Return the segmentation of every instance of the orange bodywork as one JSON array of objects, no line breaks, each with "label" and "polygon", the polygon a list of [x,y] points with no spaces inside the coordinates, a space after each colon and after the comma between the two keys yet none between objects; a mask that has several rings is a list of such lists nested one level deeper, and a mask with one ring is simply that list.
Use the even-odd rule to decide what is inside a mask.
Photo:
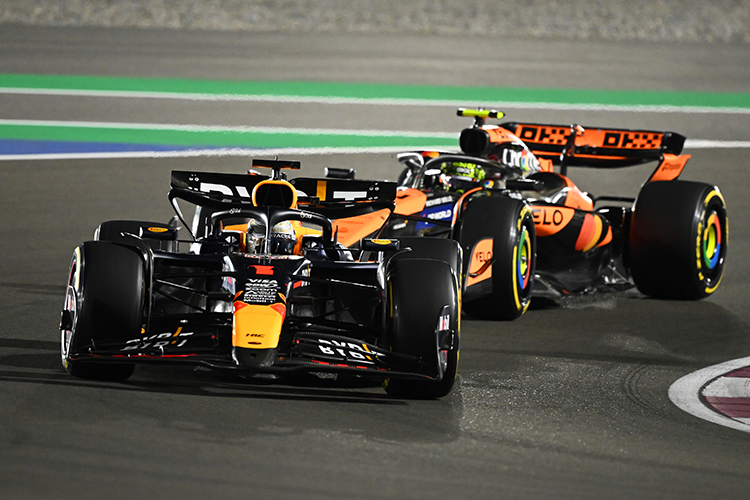
[{"label": "orange bodywork", "polygon": [[[536,237],[543,237],[555,235],[567,227],[571,222],[576,214],[576,209],[557,206],[532,206],[532,213],[535,224]],[[594,248],[602,246],[611,242],[613,235],[610,225],[605,225],[602,217],[594,213],[585,213],[574,247],[576,251],[586,252]]]},{"label": "orange bodywork", "polygon": [[540,162],[540,167],[542,172],[554,172],[554,164],[552,160],[542,158],[538,158],[539,164]]},{"label": "orange bodywork", "polygon": [[263,349],[274,348],[278,346],[281,330],[286,314],[286,305],[282,303],[277,303],[269,305],[255,304],[249,304],[239,301],[234,301],[234,317],[232,335],[232,345],[236,347]]},{"label": "orange bodywork", "polygon": [[491,142],[497,144],[509,142],[515,142],[519,139],[515,135],[506,129],[498,127],[499,128],[483,128],[488,135]]},{"label": "orange bodywork", "polygon": [[333,231],[338,233],[337,241],[348,247],[379,230],[390,215],[390,209],[382,209],[374,212],[354,217],[339,219],[333,222]]},{"label": "orange bodywork", "polygon": [[575,209],[565,207],[553,206],[532,206],[532,215],[534,220],[536,235],[539,237],[549,236],[555,234],[565,228],[572,219],[575,214]]},{"label": "orange bodywork", "polygon": [[643,150],[644,149],[656,149],[661,145],[663,137],[663,133],[653,132],[625,131],[620,131],[596,129],[585,129],[585,131],[576,138],[576,146],[591,146],[605,148],[619,148]]},{"label": "orange bodywork", "polygon": [[607,234],[604,239],[600,242],[602,234],[603,228],[602,218],[598,215],[589,213],[585,215],[584,221],[575,245],[575,250],[583,252],[588,251],[596,246],[600,246],[609,243],[612,237],[611,227],[607,227]]},{"label": "orange bodywork", "polygon": [[492,277],[492,266],[491,266],[493,251],[493,238],[487,238],[479,241],[473,248],[466,284],[467,287]]},{"label": "orange bodywork", "polygon": [[[648,150],[659,149],[665,134],[657,132],[628,130],[616,130],[587,128],[576,133],[575,143],[576,147],[618,148],[642,150]],[[561,146],[567,143],[571,130],[570,126],[543,125],[537,124],[519,124],[517,128],[516,133],[521,140],[528,142]]]},{"label": "orange bodywork", "polygon": [[410,215],[422,211],[425,207],[427,197],[426,193],[419,190],[410,188],[411,189],[398,190],[396,198],[396,207],[394,213],[402,215]]},{"label": "orange bodywork", "polygon": [[691,155],[680,155],[664,154],[662,161],[649,179],[649,181],[668,181],[675,180],[680,175]]},{"label": "orange bodywork", "polygon": [[587,211],[593,211],[593,200],[587,195],[582,192],[568,177],[557,174],[563,179],[568,190],[566,197],[563,203],[564,206],[576,209],[579,209]]}]

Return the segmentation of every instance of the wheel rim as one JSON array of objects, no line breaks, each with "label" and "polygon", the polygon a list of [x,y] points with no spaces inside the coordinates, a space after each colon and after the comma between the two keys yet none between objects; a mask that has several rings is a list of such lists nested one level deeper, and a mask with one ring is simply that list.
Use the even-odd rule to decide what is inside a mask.
[{"label": "wheel rim", "polygon": [[702,244],[703,263],[710,270],[715,269],[719,261],[722,247],[722,232],[719,218],[716,212],[712,212],[708,218],[705,230],[703,231]]},{"label": "wheel rim", "polygon": [[705,211],[700,219],[699,230],[697,234],[697,246],[696,250],[698,278],[702,285],[704,294],[709,295],[717,289],[722,279],[728,242],[728,222],[723,198],[717,190],[712,190],[704,199]]},{"label": "wheel rim", "polygon": [[517,260],[517,267],[518,285],[521,290],[525,290],[529,283],[530,273],[531,240],[526,227],[524,224],[522,231],[518,247]]},{"label": "wheel rim", "polygon": [[70,266],[69,274],[68,285],[62,314],[69,316],[65,319],[61,320],[61,355],[63,366],[67,368],[71,344],[73,333],[77,319],[77,291],[80,285],[80,249],[77,247]]}]

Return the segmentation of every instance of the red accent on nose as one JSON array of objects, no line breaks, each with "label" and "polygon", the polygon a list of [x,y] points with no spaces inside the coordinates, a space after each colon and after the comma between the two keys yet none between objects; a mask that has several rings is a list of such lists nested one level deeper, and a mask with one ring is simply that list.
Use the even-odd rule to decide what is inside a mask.
[{"label": "red accent on nose", "polygon": [[274,268],[273,266],[261,265],[251,265],[255,270],[256,275],[273,275],[274,273]]}]

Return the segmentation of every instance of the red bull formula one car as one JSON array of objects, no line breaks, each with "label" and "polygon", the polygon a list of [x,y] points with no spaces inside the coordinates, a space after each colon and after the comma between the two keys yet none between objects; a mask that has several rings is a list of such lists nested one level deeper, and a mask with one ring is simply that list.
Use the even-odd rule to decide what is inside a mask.
[{"label": "red bull formula one car", "polygon": [[[286,180],[281,168],[299,168],[299,162],[255,161],[255,166],[272,168],[271,176],[173,171],[169,198],[178,216],[171,222],[110,221],[99,225],[94,240],[82,243],[73,253],[60,327],[62,364],[72,376],[121,381],[131,376],[137,363],[191,363],[248,376],[261,373],[342,372],[382,379],[390,396],[433,399],[450,393],[456,374],[459,347],[461,254],[457,243],[448,240],[438,245],[418,237],[399,240],[357,240],[356,251],[336,240],[339,232],[347,233],[349,241],[381,224],[394,209],[396,183],[374,181],[295,179],[296,187]],[[178,240],[178,224],[183,224],[191,236],[186,240]]]},{"label": "red bull formula one car", "polygon": [[[474,316],[509,320],[521,316],[533,297],[555,298],[604,290],[620,290],[636,286],[645,294],[656,298],[699,299],[714,293],[721,281],[727,249],[727,214],[724,200],[716,185],[677,180],[690,156],[681,154],[685,138],[677,133],[513,122],[486,125],[487,118],[503,118],[499,111],[459,109],[457,114],[474,118],[473,126],[462,131],[460,138],[461,153],[422,151],[399,154],[399,161],[406,166],[400,177],[396,211],[382,234],[387,237],[415,236],[446,238],[459,242],[463,250],[465,272],[462,278],[464,309]],[[569,167],[609,169],[638,165],[655,161],[656,167],[635,198],[604,196],[595,197],[580,190],[568,176]]]}]

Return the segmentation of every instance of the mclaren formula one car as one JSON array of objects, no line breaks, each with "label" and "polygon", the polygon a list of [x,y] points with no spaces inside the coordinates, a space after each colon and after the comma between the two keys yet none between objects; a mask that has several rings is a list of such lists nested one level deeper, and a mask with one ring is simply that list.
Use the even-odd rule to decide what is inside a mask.
[{"label": "mclaren formula one car", "polygon": [[[457,243],[446,240],[444,245],[426,244],[423,238],[357,241],[356,251],[337,241],[338,232],[345,232],[350,240],[383,222],[394,207],[396,183],[369,181],[295,179],[296,186],[287,181],[282,168],[299,168],[299,162],[255,161],[254,166],[272,168],[270,176],[173,171],[169,199],[177,215],[170,223],[113,220],[99,225],[93,240],[82,243],[73,253],[60,329],[63,367],[74,377],[113,380],[127,380],[138,362],[193,363],[246,376],[305,372],[343,372],[382,379],[387,393],[395,397],[436,398],[449,394],[456,375],[459,339],[461,253]],[[190,234],[190,238],[177,239],[181,224]]]},{"label": "mclaren formula one car", "polygon": [[[474,124],[460,134],[461,153],[422,151],[399,154],[404,169],[400,177],[396,211],[383,234],[387,237],[419,236],[448,238],[459,242],[464,252],[463,298],[466,311],[476,316],[510,320],[521,316],[533,297],[555,298],[604,290],[621,290],[636,286],[642,293],[656,298],[699,299],[714,293],[721,281],[727,249],[727,215],[724,199],[716,185],[677,180],[690,156],[681,154],[685,138],[677,133],[559,125],[505,122],[494,125],[485,124],[488,118],[503,118],[499,111],[460,109],[457,114],[474,118]],[[655,161],[656,167],[635,198],[591,195],[580,190],[568,176],[569,167],[609,169],[643,164]]]}]

